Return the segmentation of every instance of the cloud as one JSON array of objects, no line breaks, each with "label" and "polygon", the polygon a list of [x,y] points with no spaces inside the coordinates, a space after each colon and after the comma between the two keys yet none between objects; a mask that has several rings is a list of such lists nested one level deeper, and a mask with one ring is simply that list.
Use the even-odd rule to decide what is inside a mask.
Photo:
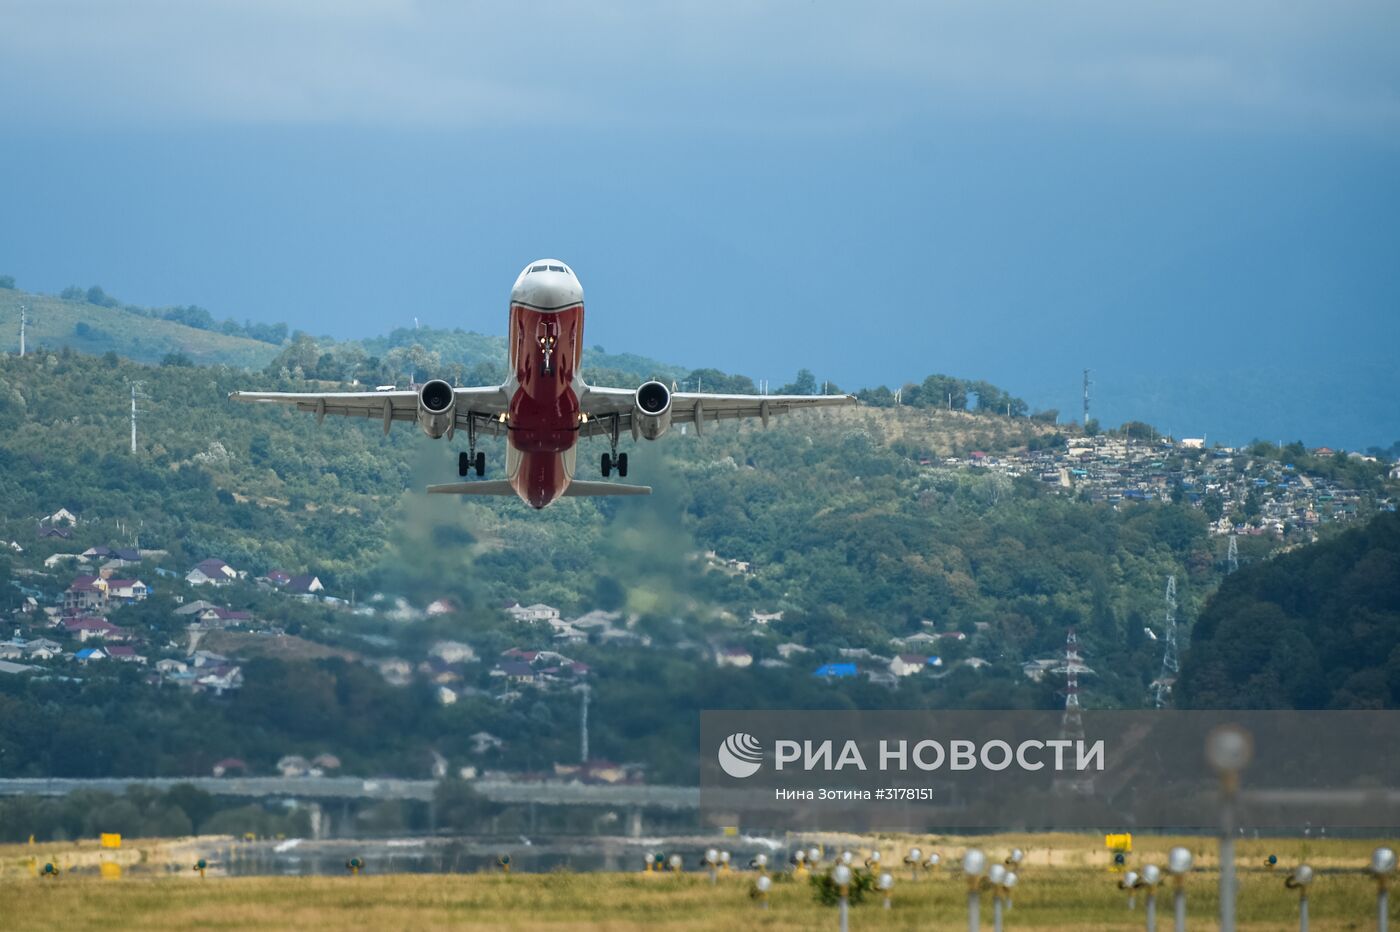
[{"label": "cloud", "polygon": [[860,5],[813,0],[590,4],[566,2],[499,3],[392,0],[130,0],[9,0],[0,13],[0,105],[9,118],[43,122],[188,123],[297,123],[445,127],[565,127],[584,125],[812,132],[877,128],[944,113],[1178,125],[1193,124],[1392,134],[1400,127],[1399,63],[1390,47],[1400,8],[1383,2],[1304,5],[1244,1],[1228,4],[1081,2],[888,2]]}]

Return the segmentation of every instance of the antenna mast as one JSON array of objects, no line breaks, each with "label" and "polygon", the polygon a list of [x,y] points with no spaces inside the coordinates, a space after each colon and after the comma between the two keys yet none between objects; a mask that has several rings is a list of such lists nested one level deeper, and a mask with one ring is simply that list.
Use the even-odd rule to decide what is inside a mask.
[{"label": "antenna mast", "polygon": [[26,355],[26,338],[27,316],[27,306],[21,303],[19,307],[20,313],[19,346],[19,357],[22,358]]},{"label": "antenna mast", "polygon": [[137,406],[138,390],[142,384],[141,382],[131,382],[131,389],[130,416],[130,450],[131,454],[135,455],[137,451]]},{"label": "antenna mast", "polygon": [[586,683],[581,686],[582,696],[580,723],[580,747],[581,763],[586,764],[589,759],[588,724],[588,711],[590,692],[590,687]]},{"label": "antenna mast", "polygon": [[1238,568],[1238,560],[1237,535],[1231,534],[1229,538],[1227,560],[1227,574],[1233,574]]},{"label": "antenna mast", "polygon": [[1179,671],[1179,660],[1177,638],[1176,609],[1177,605],[1175,575],[1169,575],[1166,586],[1165,599],[1164,639],[1165,643],[1162,669],[1158,679],[1151,685],[1155,708],[1165,708]]},{"label": "antenna mast", "polygon": [[1091,370],[1087,368],[1083,370],[1083,425],[1087,425],[1089,419],[1090,401],[1090,386],[1092,383],[1090,377]]}]

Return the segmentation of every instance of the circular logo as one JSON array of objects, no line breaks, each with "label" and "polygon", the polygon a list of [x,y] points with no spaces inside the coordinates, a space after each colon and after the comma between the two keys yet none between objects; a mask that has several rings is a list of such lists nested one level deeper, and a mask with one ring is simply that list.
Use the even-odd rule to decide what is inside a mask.
[{"label": "circular logo", "polygon": [[748,778],[760,769],[763,755],[761,743],[752,735],[745,733],[735,733],[726,738],[718,749],[718,761],[723,771],[732,778]]}]

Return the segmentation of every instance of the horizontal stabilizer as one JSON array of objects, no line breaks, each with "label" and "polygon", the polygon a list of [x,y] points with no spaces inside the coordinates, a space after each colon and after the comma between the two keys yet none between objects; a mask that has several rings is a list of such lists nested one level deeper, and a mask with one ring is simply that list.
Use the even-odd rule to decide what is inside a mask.
[{"label": "horizontal stabilizer", "polygon": [[512,496],[517,493],[507,480],[491,480],[433,485],[427,486],[427,492],[431,494],[448,494],[498,496]]},{"label": "horizontal stabilizer", "polygon": [[567,497],[589,497],[651,495],[652,488],[645,486],[636,486],[611,483],[573,480],[568,486],[563,494]]}]

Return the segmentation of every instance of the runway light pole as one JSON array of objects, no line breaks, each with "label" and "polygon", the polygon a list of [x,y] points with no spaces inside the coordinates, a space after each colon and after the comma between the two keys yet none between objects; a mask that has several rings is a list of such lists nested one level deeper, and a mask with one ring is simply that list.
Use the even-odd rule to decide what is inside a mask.
[{"label": "runway light pole", "polygon": [[678,874],[682,873],[683,869],[683,860],[680,854],[672,854],[669,858],[667,863],[672,872]]},{"label": "runway light pole", "polygon": [[837,889],[839,900],[839,924],[840,932],[849,932],[849,889],[853,875],[851,867],[847,864],[838,862],[832,869],[831,878]]},{"label": "runway light pole", "polygon": [[1314,871],[1308,864],[1300,864],[1285,881],[1285,887],[1289,889],[1297,889],[1299,893],[1299,926],[1300,932],[1308,932],[1309,926],[1309,913],[1308,890],[1314,878]]},{"label": "runway light pole", "polygon": [[922,861],[922,851],[917,847],[912,847],[904,859],[904,863],[910,866],[911,876],[911,881],[917,880],[917,875],[919,867]]},{"label": "runway light pole", "polygon": [[894,883],[894,877],[888,872],[883,872],[879,877],[877,883],[877,888],[884,894],[883,899],[883,907],[887,910],[891,909],[891,900],[892,890]]},{"label": "runway light pole", "polygon": [[980,887],[983,875],[987,869],[985,853],[973,847],[965,852],[962,862],[962,870],[967,884],[968,932],[977,932],[980,928]]},{"label": "runway light pole", "polygon": [[1240,774],[1252,758],[1253,747],[1252,738],[1248,732],[1236,725],[1223,725],[1216,728],[1208,735],[1206,743],[1206,758],[1221,780],[1221,818],[1219,850],[1219,876],[1220,932],[1235,932],[1236,893],[1234,844],[1235,824],[1235,806]]},{"label": "runway light pole", "polygon": [[1012,897],[1012,892],[1018,881],[1018,876],[1016,872],[1008,870],[1003,881],[1002,887],[1006,910],[1009,911],[1013,908]]},{"label": "runway light pole", "polygon": [[712,885],[717,883],[717,872],[719,861],[719,852],[713,848],[709,848],[704,855],[704,862],[708,867],[709,875]]},{"label": "runway light pole", "polygon": [[1388,932],[1388,884],[1396,869],[1396,855],[1393,849],[1386,847],[1379,847],[1373,853],[1367,870],[1375,878],[1377,889],[1378,932]]},{"label": "runway light pole", "polygon": [[1161,879],[1160,869],[1154,864],[1149,864],[1144,866],[1139,879],[1139,884],[1145,891],[1145,924],[1146,932],[1156,932],[1156,891]]},{"label": "runway light pole", "polygon": [[[1189,849],[1182,846],[1176,846],[1171,849],[1168,856],[1168,870],[1173,877],[1174,883],[1173,899],[1175,923],[1175,932],[1185,932],[1186,918],[1185,885],[1185,876],[1192,869],[1193,857]],[[1231,909],[1231,920],[1233,923],[1233,909]]]},{"label": "runway light pole", "polygon": [[1139,881],[1139,875],[1134,871],[1130,870],[1123,875],[1118,883],[1119,889],[1127,892],[1127,907],[1130,912],[1135,909],[1136,891]]},{"label": "runway light pole", "polygon": [[1002,932],[1003,924],[1003,906],[1002,897],[1003,885],[1007,871],[1003,864],[992,864],[987,871],[986,878],[991,890],[993,901],[993,908],[994,928],[995,932]]},{"label": "runway light pole", "polygon": [[756,869],[761,874],[766,875],[769,861],[767,854],[763,853],[758,853],[750,862],[750,867]]},{"label": "runway light pole", "polygon": [[768,895],[771,889],[772,883],[772,879],[766,874],[761,874],[755,881],[754,887],[757,900],[758,899],[760,908],[766,910],[769,908]]}]

